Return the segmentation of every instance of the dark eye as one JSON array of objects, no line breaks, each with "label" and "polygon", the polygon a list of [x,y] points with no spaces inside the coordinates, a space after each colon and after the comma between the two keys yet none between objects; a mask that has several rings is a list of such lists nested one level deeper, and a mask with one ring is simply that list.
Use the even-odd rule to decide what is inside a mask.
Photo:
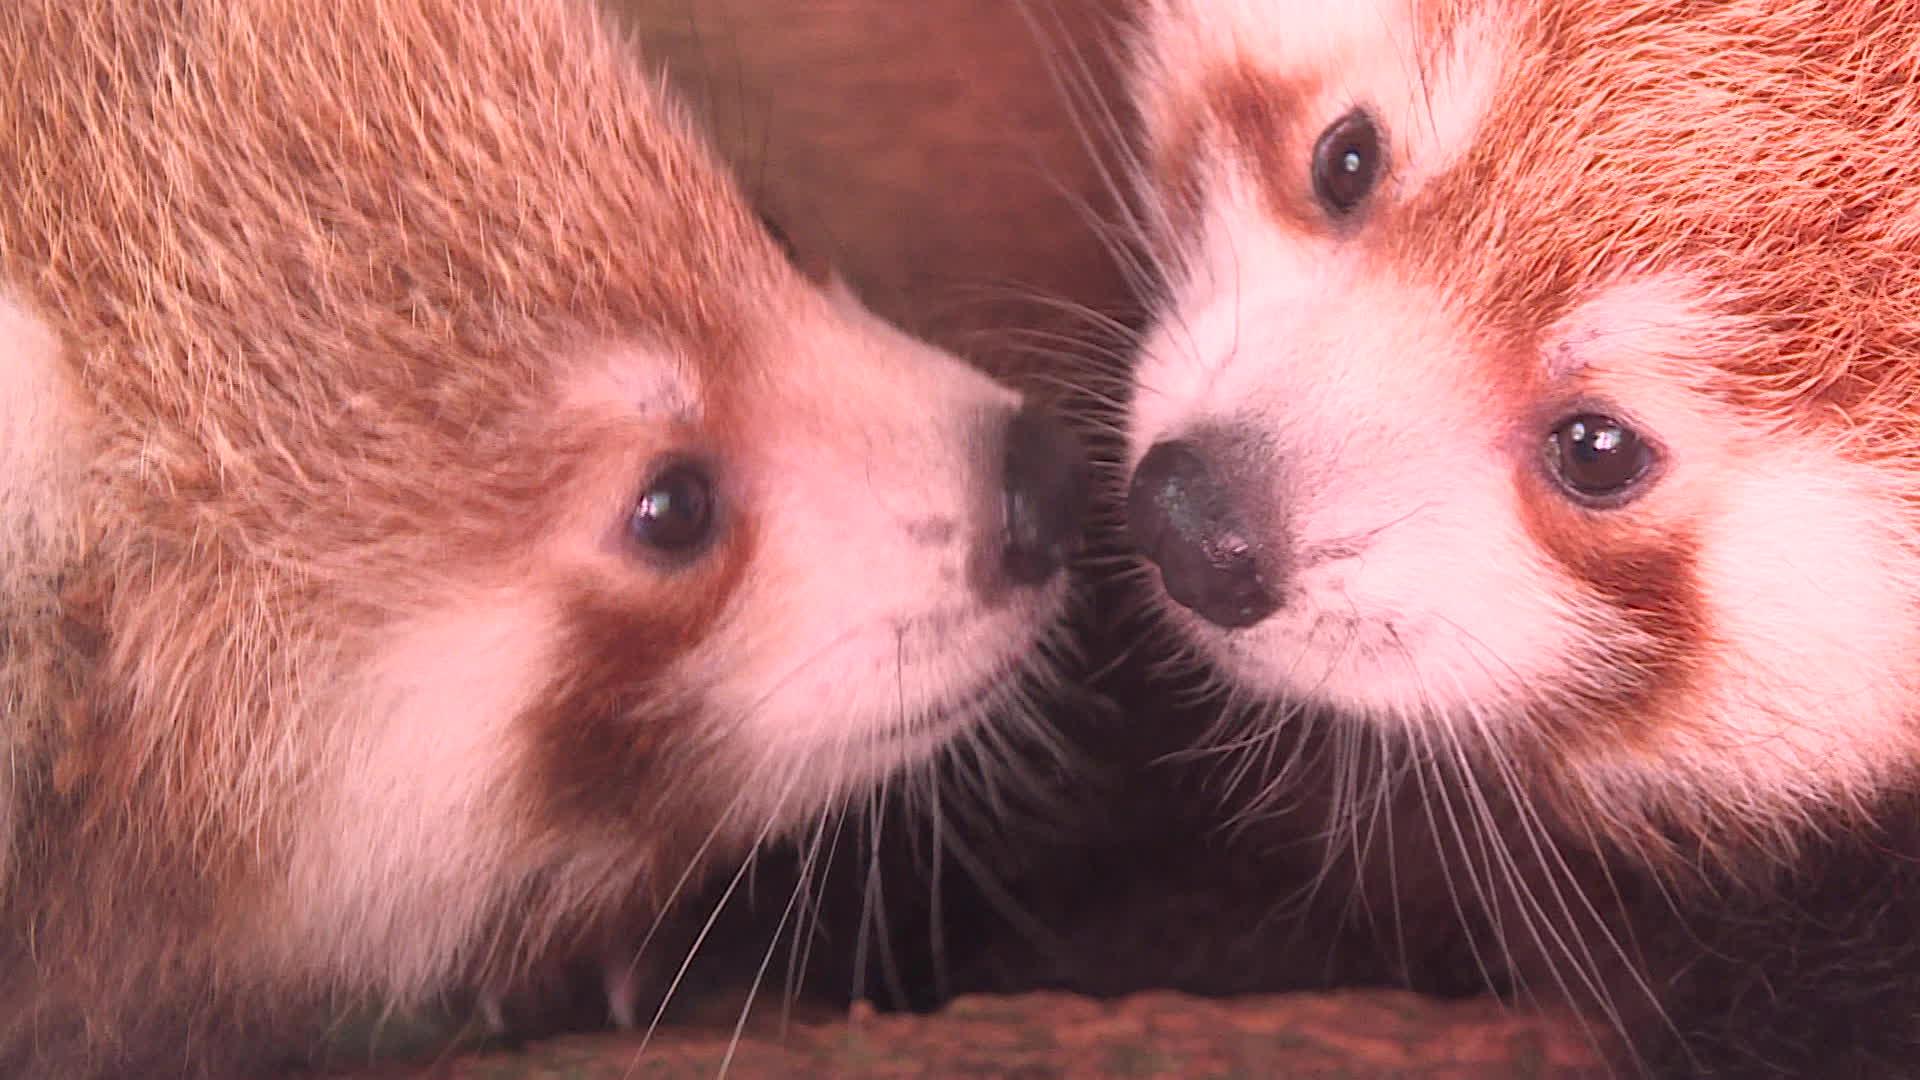
[{"label": "dark eye", "polygon": [[1381,170],[1381,150],[1379,134],[1373,120],[1364,111],[1354,110],[1335,122],[1321,136],[1313,148],[1312,181],[1315,195],[1330,213],[1342,217],[1355,209],[1373,189]]},{"label": "dark eye", "polygon": [[1546,451],[1549,467],[1560,484],[1578,499],[1595,505],[1618,506],[1647,475],[1655,462],[1655,452],[1635,431],[1604,414],[1577,414],[1561,422],[1549,435]]},{"label": "dark eye", "polygon": [[716,507],[712,483],[705,470],[692,463],[675,463],[656,474],[634,504],[629,520],[629,531],[636,541],[661,553],[681,557],[691,556],[707,545],[713,535]]}]

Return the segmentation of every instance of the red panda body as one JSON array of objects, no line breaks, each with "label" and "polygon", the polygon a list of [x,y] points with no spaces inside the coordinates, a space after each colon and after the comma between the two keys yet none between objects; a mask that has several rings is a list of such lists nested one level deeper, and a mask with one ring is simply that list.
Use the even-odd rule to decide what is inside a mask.
[{"label": "red panda body", "polygon": [[0,698],[8,760],[0,807],[10,840],[0,876],[0,1063],[60,1075],[214,1073],[297,1054],[330,1008],[415,1002],[454,987],[504,982],[554,941],[639,897],[663,906],[701,865],[736,855],[968,732],[1030,668],[1061,604],[1080,475],[1071,440],[1005,389],[867,315],[841,287],[820,288],[788,264],[691,128],[590,5],[559,0],[61,4],[33,1],[0,12],[0,466]]},{"label": "red panda body", "polygon": [[[1623,1040],[1622,1068],[1666,1075],[1872,1075],[1909,1070],[1920,1042],[1911,807],[1920,777],[1920,518],[1916,518],[1920,209],[1916,10],[1904,4],[1389,3],[1339,7],[1165,1],[1146,5],[1136,43],[1132,96],[1145,132],[1141,200],[1163,281],[1129,401],[1126,511],[1157,612],[1275,744],[1335,746],[1349,788],[1318,784],[1345,828],[1332,856],[1359,858],[1356,905],[1413,928],[1420,912],[1465,918],[1483,978],[1535,995],[1569,997]],[[1296,734],[1288,722],[1322,715],[1346,735]],[[1397,875],[1385,867],[1397,858],[1441,867]]]}]

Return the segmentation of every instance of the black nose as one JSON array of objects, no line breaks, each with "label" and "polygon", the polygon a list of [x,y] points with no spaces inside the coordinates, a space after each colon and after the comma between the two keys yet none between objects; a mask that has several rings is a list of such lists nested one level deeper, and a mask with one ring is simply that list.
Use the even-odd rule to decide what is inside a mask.
[{"label": "black nose", "polygon": [[1153,446],[1139,464],[1129,488],[1127,506],[1128,529],[1137,548],[1159,568],[1166,592],[1172,599],[1219,626],[1239,629],[1259,622],[1280,607],[1279,560],[1261,558],[1261,548],[1236,510],[1227,485],[1196,446],[1173,440]]},{"label": "black nose", "polygon": [[1087,461],[1083,447],[1062,422],[1042,412],[1027,407],[1014,414],[1006,430],[1003,493],[1005,523],[1003,567],[1008,578],[1018,585],[1040,585],[1052,577],[1078,548],[1089,483]]}]

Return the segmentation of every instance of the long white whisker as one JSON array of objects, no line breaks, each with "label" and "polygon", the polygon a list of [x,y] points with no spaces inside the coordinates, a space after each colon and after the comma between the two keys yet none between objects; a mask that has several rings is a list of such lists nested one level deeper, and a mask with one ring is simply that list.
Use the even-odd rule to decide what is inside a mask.
[{"label": "long white whisker", "polygon": [[743,1004],[717,1072],[723,1077],[729,1070],[745,1029],[750,1013],[773,957],[778,950],[779,937],[792,919],[807,885],[814,857],[818,855],[826,821],[823,817],[813,834],[810,851],[773,931],[771,939],[746,993],[746,999]]},{"label": "long white whisker", "polygon": [[[648,1046],[666,1010],[690,968],[696,955],[717,922],[721,914],[752,866],[752,861],[748,860],[736,871],[705,921],[667,988],[651,1019],[626,1075],[630,1075]],[[801,775],[799,770],[793,770],[785,787],[781,791],[754,842],[755,848],[764,843],[775,827],[787,799],[797,785]]]}]

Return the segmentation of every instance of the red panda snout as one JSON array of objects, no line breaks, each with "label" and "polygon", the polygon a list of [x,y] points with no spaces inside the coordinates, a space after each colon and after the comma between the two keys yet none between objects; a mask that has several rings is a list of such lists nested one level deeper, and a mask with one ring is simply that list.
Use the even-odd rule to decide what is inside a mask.
[{"label": "red panda snout", "polygon": [[[1871,800],[1920,763],[1911,697],[1916,665],[1911,356],[1905,265],[1911,258],[1913,109],[1882,93],[1913,33],[1902,9],[1864,3],[1823,7],[1812,22],[1764,4],[1730,4],[1699,20],[1651,5],[1398,3],[1365,13],[1171,1],[1148,6],[1132,84],[1149,146],[1139,178],[1163,283],[1138,359],[1128,413],[1133,538],[1160,585],[1156,608],[1244,692],[1347,709],[1398,732],[1458,731],[1553,778],[1569,804],[1628,835],[1655,822],[1697,835],[1764,833]],[[1191,433],[1229,424],[1251,431],[1257,467],[1242,472]],[[1866,160],[1878,177],[1871,202],[1860,193]]]},{"label": "red panda snout", "polygon": [[1149,448],[1135,469],[1127,493],[1126,521],[1133,546],[1157,569],[1167,597],[1214,625],[1229,630],[1253,626],[1284,604],[1287,568],[1292,556],[1286,549],[1285,534],[1257,512],[1269,500],[1262,498],[1266,464],[1258,453],[1233,453],[1224,433],[1210,432],[1203,435],[1164,439]]},{"label": "red panda snout", "polygon": [[1087,459],[1077,437],[1059,420],[1028,407],[1015,414],[1006,424],[1003,487],[1005,527],[998,561],[1002,572],[1014,585],[1030,586],[1043,584],[1057,572],[1078,546],[1089,484]]}]

